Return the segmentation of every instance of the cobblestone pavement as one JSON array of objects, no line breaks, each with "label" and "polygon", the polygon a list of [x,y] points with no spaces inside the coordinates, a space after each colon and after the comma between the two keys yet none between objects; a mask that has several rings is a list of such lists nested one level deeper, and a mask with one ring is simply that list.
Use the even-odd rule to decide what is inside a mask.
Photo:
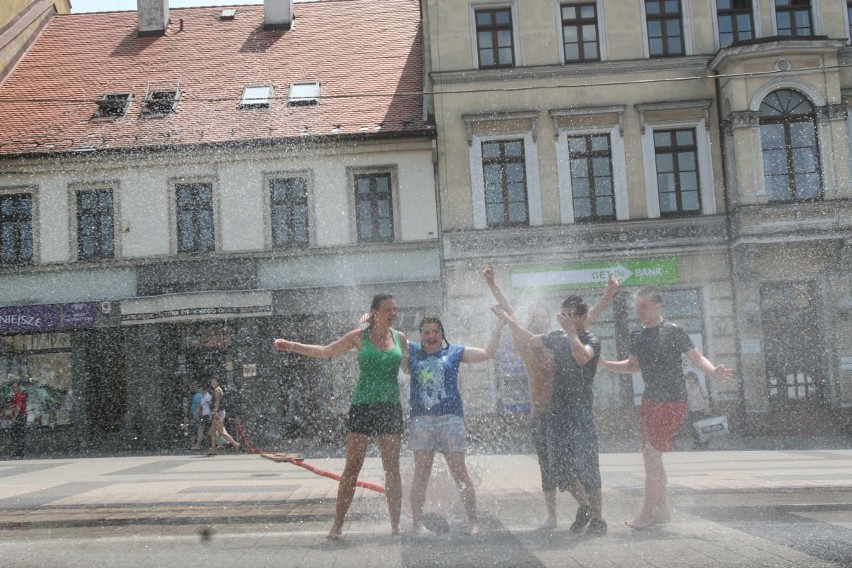
[{"label": "cobblestone pavement", "polygon": [[[561,526],[553,531],[535,530],[543,514],[536,459],[526,455],[470,455],[469,465],[476,483],[483,530],[477,538],[464,535],[463,511],[442,462],[438,457],[427,508],[448,518],[451,532],[417,537],[391,537],[383,495],[358,488],[342,541],[330,542],[324,538],[333,516],[336,482],[289,464],[278,464],[253,455],[118,457],[114,458],[0,461],[0,567],[180,566],[253,567],[437,566],[442,567],[708,567],[712,566],[833,567],[852,565],[852,450],[810,451],[726,451],[673,453],[666,456],[674,515],[670,524],[638,533],[622,525],[639,507],[644,476],[639,453],[601,454],[604,503],[609,532],[605,537],[575,536],[567,532],[576,508],[568,494],[558,496]],[[368,457],[361,478],[381,482],[379,459]],[[314,466],[340,472],[341,459],[310,459]],[[404,458],[404,478],[410,478],[411,458]]]}]

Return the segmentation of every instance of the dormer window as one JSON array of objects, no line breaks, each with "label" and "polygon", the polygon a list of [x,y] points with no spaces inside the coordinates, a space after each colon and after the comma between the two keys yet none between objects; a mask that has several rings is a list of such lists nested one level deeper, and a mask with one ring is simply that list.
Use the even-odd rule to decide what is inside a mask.
[{"label": "dormer window", "polygon": [[98,107],[95,117],[103,117],[114,118],[124,116],[127,112],[132,96],[130,93],[114,93],[103,95],[102,99],[97,101]]},{"label": "dormer window", "polygon": [[148,96],[144,103],[142,114],[151,115],[161,115],[175,112],[176,104],[179,98],[179,91],[175,90],[169,91],[152,91]]},{"label": "dormer window", "polygon": [[259,108],[269,108],[272,96],[272,86],[255,86],[253,87],[245,87],[239,107],[244,109]]},{"label": "dormer window", "polygon": [[288,101],[288,106],[313,105],[317,104],[320,96],[320,82],[311,82],[309,83],[295,83],[290,85]]}]

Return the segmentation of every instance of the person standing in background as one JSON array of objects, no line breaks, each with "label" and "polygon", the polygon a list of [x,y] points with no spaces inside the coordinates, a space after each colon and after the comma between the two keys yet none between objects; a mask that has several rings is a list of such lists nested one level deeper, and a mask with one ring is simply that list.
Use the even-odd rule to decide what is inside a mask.
[{"label": "person standing in background", "polygon": [[12,424],[11,431],[15,446],[15,457],[24,457],[27,447],[26,435],[27,425],[27,394],[22,390],[19,382],[13,382],[12,412]]}]

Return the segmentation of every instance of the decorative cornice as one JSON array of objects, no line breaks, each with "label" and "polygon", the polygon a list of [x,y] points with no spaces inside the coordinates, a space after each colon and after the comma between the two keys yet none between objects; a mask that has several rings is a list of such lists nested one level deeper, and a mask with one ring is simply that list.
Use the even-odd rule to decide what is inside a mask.
[{"label": "decorative cornice", "polygon": [[640,121],[641,133],[644,134],[646,125],[645,118],[645,113],[655,111],[664,111],[694,108],[701,108],[703,112],[706,130],[710,130],[709,109],[713,99],[701,99],[699,100],[676,101],[670,102],[642,103],[633,105],[639,115]]},{"label": "decorative cornice", "polygon": [[552,119],[556,138],[558,138],[560,131],[558,120],[561,117],[597,115],[600,114],[616,114],[619,132],[623,136],[623,121],[626,105],[614,105],[612,106],[588,107],[580,107],[560,109],[550,109],[548,112]]},{"label": "decorative cornice", "polygon": [[540,111],[534,110],[525,110],[521,111],[500,111],[491,113],[469,114],[462,115],[462,119],[465,121],[468,147],[472,145],[473,135],[473,124],[480,122],[518,120],[530,120],[530,129],[532,136],[533,142],[536,142],[537,136],[537,118]]},{"label": "decorative cornice", "polygon": [[730,113],[729,118],[730,124],[732,129],[749,128],[759,127],[760,123],[761,113],[758,111],[735,111]]},{"label": "decorative cornice", "polygon": [[436,85],[488,82],[503,82],[576,77],[596,75],[616,75],[634,73],[669,71],[683,71],[706,70],[710,57],[706,56],[685,57],[606,62],[492,69],[475,69],[456,71],[434,71],[430,74],[432,81]]},{"label": "decorative cornice", "polygon": [[817,121],[846,121],[848,114],[848,106],[844,103],[839,103],[835,104],[827,104],[821,107],[816,108]]},{"label": "decorative cornice", "polygon": [[494,229],[444,232],[444,258],[449,261],[473,258],[486,254],[492,257],[506,256],[555,255],[577,258],[587,254],[610,255],[614,253],[681,250],[713,250],[727,247],[728,236],[725,218],[719,215],[684,219],[652,219],[588,225],[575,224],[517,229]]}]

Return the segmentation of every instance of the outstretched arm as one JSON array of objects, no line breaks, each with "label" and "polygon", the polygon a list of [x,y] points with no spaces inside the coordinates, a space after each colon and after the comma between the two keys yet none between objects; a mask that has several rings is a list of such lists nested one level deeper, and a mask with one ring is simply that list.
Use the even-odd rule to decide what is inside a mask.
[{"label": "outstretched arm", "polygon": [[628,359],[617,361],[610,361],[606,360],[602,357],[599,358],[598,365],[602,368],[615,373],[626,374],[631,374],[640,371],[640,367],[637,359],[635,355],[631,355]]},{"label": "outstretched arm", "polygon": [[733,376],[733,370],[723,365],[715,365],[711,362],[693,347],[685,353],[694,366],[705,374],[719,380],[725,381],[730,380]]},{"label": "outstretched arm", "polygon": [[295,353],[306,356],[316,358],[332,358],[344,354],[350,350],[359,348],[363,331],[359,329],[355,329],[330,344],[324,345],[304,344],[280,338],[274,340],[274,346],[275,350]]},{"label": "outstretched arm", "polygon": [[465,347],[462,359],[462,363],[478,363],[487,361],[493,358],[499,344],[501,332],[505,324],[504,320],[499,319],[492,333],[491,339],[486,349]]},{"label": "outstretched arm", "polygon": [[608,274],[607,288],[602,298],[589,310],[588,315],[587,324],[592,324],[612,300],[617,292],[620,284],[620,279],[614,278],[612,273]]},{"label": "outstretched arm", "polygon": [[500,307],[511,316],[514,317],[514,311],[510,303],[497,285],[494,279],[494,273],[492,263],[487,263],[482,271],[483,276],[492,294]]}]

